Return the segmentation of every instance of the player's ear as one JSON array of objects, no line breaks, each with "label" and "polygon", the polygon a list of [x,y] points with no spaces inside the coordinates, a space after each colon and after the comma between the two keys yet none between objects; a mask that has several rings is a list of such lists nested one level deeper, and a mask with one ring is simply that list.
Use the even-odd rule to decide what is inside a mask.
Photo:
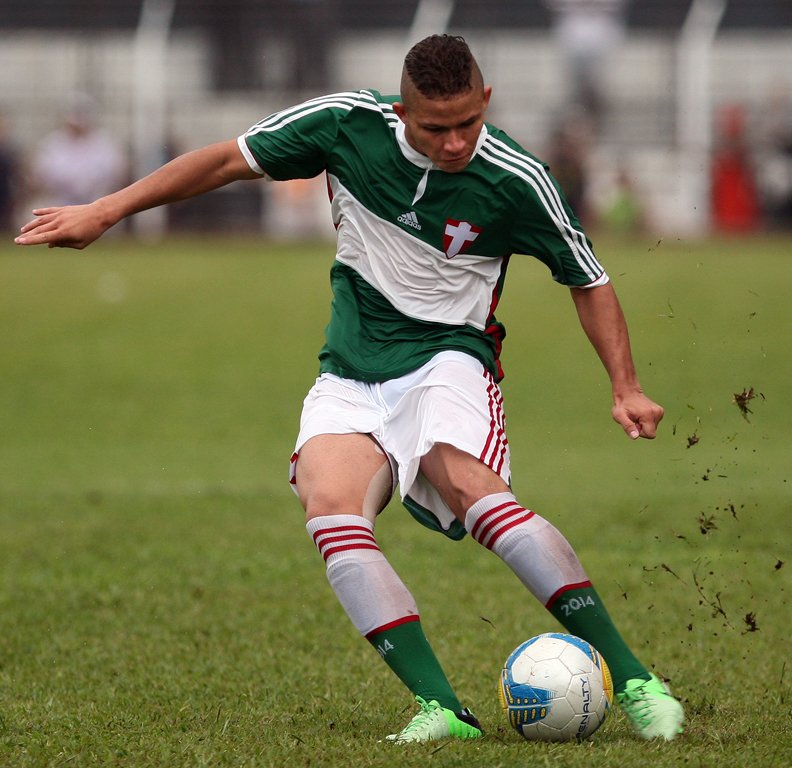
[{"label": "player's ear", "polygon": [[485,86],[483,90],[483,95],[484,99],[483,104],[485,111],[488,106],[491,98],[492,92],[492,86]]},{"label": "player's ear", "polygon": [[392,106],[394,111],[403,123],[404,121],[405,123],[406,111],[405,105],[401,102],[394,102]]}]

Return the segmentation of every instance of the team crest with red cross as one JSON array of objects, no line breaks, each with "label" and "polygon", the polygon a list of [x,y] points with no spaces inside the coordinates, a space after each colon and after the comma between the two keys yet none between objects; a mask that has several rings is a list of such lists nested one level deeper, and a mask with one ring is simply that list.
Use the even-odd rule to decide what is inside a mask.
[{"label": "team crest with red cross", "polygon": [[452,259],[461,252],[467,249],[476,239],[482,231],[482,229],[473,225],[469,222],[465,221],[459,221],[452,219],[447,219],[445,226],[443,240],[443,246],[447,259]]}]

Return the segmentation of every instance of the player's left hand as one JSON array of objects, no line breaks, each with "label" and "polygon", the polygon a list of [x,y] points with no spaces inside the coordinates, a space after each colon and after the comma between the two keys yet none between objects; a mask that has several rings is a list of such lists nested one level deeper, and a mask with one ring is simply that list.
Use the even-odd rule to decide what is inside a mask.
[{"label": "player's left hand", "polygon": [[656,437],[657,428],[664,415],[664,409],[645,395],[640,390],[624,395],[615,395],[612,415],[615,421],[621,425],[627,435],[632,439],[643,438],[652,439]]}]

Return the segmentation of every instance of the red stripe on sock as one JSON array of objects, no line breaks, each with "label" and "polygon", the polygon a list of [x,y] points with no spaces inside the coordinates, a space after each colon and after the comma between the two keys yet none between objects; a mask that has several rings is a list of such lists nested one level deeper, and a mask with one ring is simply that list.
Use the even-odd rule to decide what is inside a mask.
[{"label": "red stripe on sock", "polygon": [[572,590],[592,587],[592,583],[589,581],[579,583],[566,585],[557,590],[550,598],[545,605],[545,606],[549,611],[553,604],[565,593]]},{"label": "red stripe on sock", "polygon": [[322,534],[315,540],[317,547],[321,550],[328,545],[339,542],[348,541],[360,540],[373,543],[377,543],[376,542],[373,536],[369,531],[368,535],[358,533],[354,533],[345,535],[328,535],[326,536]]},{"label": "red stripe on sock", "polygon": [[482,528],[476,538],[479,542],[483,541],[490,532],[497,526],[510,518],[525,512],[527,511],[518,504],[514,503],[511,508],[493,518],[489,514],[487,524]]},{"label": "red stripe on sock", "polygon": [[353,550],[360,550],[365,549],[379,551],[379,547],[375,544],[357,543],[359,544],[352,544],[336,546],[330,546],[329,548],[320,550],[321,554],[326,562],[331,555],[341,552]]},{"label": "red stripe on sock", "polygon": [[370,639],[374,635],[407,623],[420,621],[420,616],[417,614],[411,614],[376,628],[365,635],[366,639]]},{"label": "red stripe on sock", "polygon": [[[475,540],[482,544],[489,533],[497,526],[515,515],[520,515],[517,523],[529,520],[535,513],[525,509],[515,501],[499,506],[482,515],[471,533]],[[505,508],[507,508],[503,514],[496,514]],[[477,530],[480,523],[484,523],[480,530]],[[495,536],[496,539],[502,534],[499,532]],[[527,512],[527,516],[522,514]]]},{"label": "red stripe on sock", "polygon": [[516,526],[526,522],[535,514],[533,511],[521,510],[527,514],[522,515],[499,528],[492,536],[485,546],[491,550],[501,536]]},{"label": "red stripe on sock", "polygon": [[320,529],[313,533],[312,537],[315,543],[319,537],[328,534],[351,532],[357,532],[361,531],[365,533],[369,536],[373,536],[371,529],[364,526],[358,526],[350,525],[348,526],[340,526]]},{"label": "red stripe on sock", "polygon": [[470,532],[472,537],[478,541],[479,541],[479,529],[483,523],[486,525],[491,516],[508,507],[516,507],[521,508],[519,504],[515,501],[508,501],[493,508],[481,514]]}]

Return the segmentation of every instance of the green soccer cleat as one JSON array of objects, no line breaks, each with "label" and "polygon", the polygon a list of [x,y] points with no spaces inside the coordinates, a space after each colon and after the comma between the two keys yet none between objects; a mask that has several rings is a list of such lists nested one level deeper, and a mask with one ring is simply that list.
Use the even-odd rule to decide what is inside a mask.
[{"label": "green soccer cleat", "polygon": [[645,739],[663,738],[668,741],[672,740],[683,731],[684,713],[682,706],[678,700],[672,696],[669,687],[653,674],[650,680],[632,679],[627,682],[625,690],[616,694],[617,700],[638,734]]},{"label": "green soccer cleat", "polygon": [[437,701],[426,702],[422,697],[416,696],[417,701],[421,709],[400,733],[387,736],[385,740],[398,744],[414,742],[421,743],[452,738],[457,739],[471,739],[480,738],[483,734],[480,724],[467,708],[459,713],[442,707]]}]

